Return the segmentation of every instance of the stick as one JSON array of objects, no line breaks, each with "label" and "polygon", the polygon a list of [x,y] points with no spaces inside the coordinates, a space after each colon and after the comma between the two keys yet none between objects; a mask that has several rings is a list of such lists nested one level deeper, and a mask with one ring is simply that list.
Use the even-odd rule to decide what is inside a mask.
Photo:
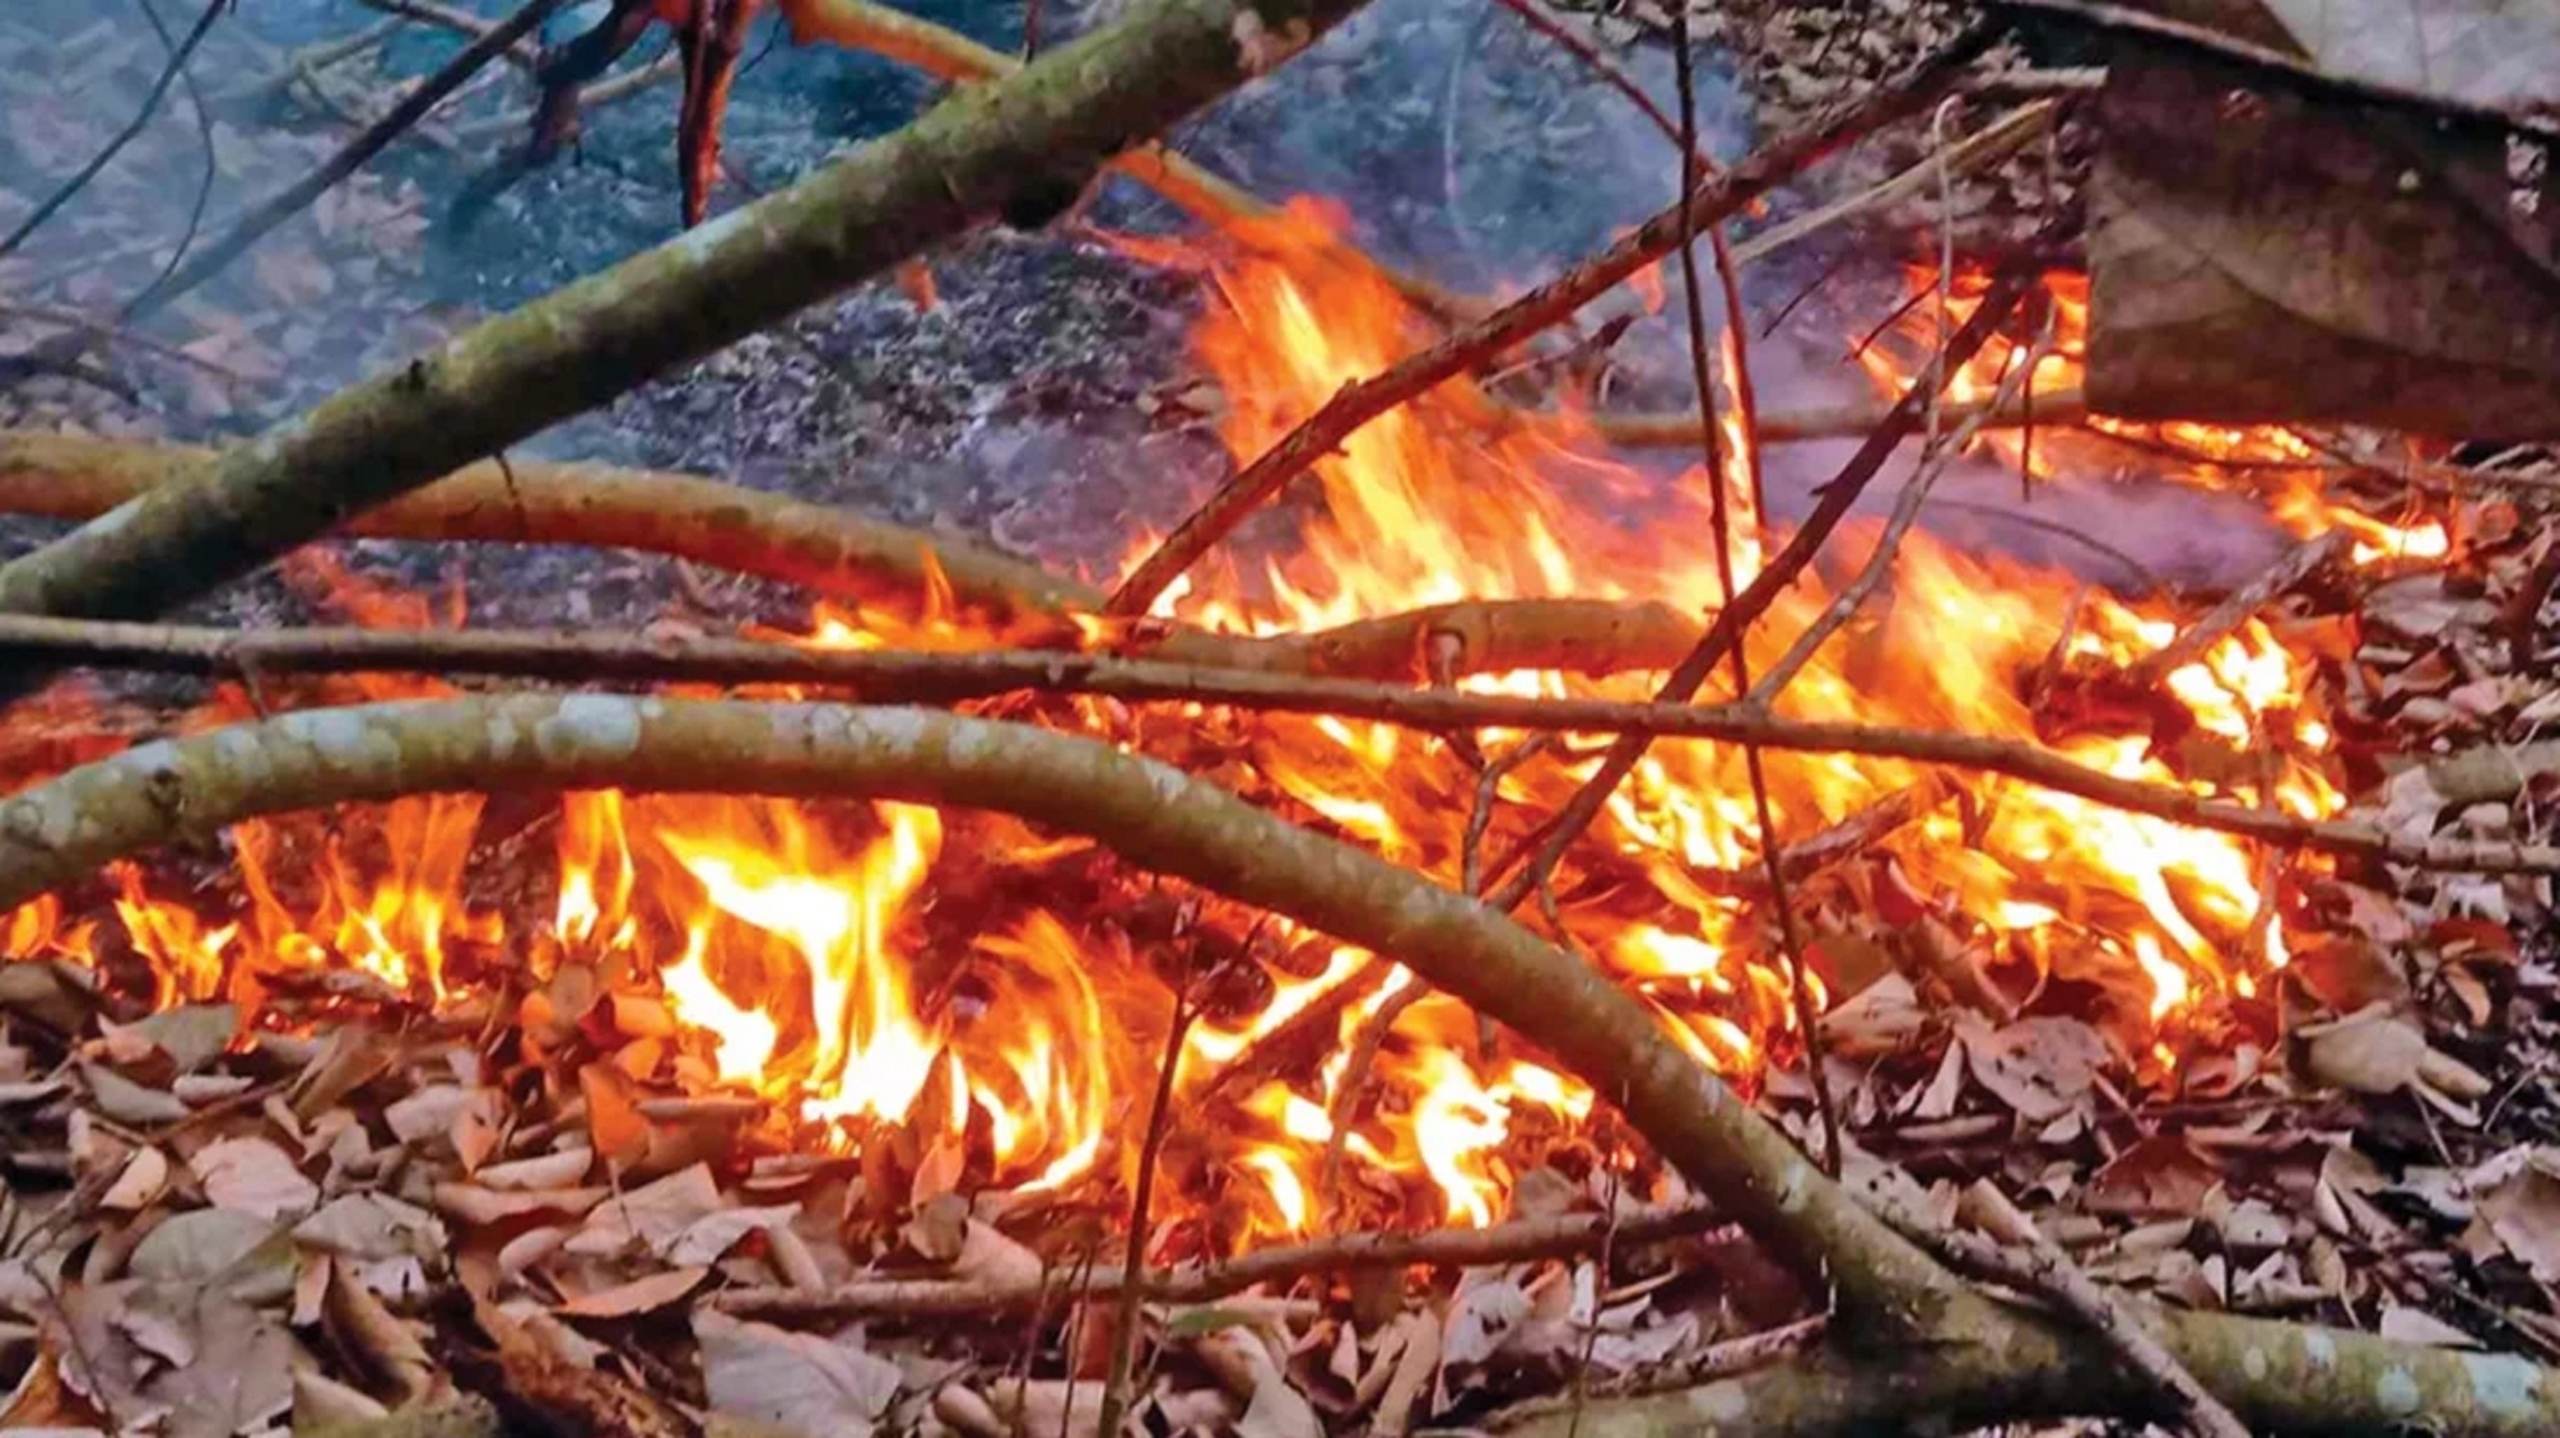
[{"label": "stick", "polygon": [[2136,689],[2150,689],[2171,673],[2199,659],[2250,620],[2261,609],[2348,551],[2352,536],[2344,531],[2334,531],[2294,545],[2273,565],[2227,597],[2158,650],[2139,659],[2127,669],[2126,680]]},{"label": "stick", "polygon": [[1139,1155],[1122,1273],[1127,1277],[1118,1296],[1109,1367],[1102,1396],[1098,1432],[1117,1435],[1128,1403],[1128,1387],[1138,1342],[1139,1311],[1146,1285],[1145,1252],[1152,1226],[1150,1217],[1158,1160],[1167,1135],[1185,1040],[1198,1011],[1189,1002],[1188,986],[1177,992]]},{"label": "stick", "polygon": [[[1102,694],[1131,701],[1193,702],[1368,720],[1432,732],[1493,728],[1751,743],[1791,752],[1864,755],[1995,774],[2154,818],[2274,844],[2434,869],[2490,873],[2560,873],[2560,846],[2485,841],[2413,840],[2352,820],[2308,820],[2205,797],[2180,786],[2121,778],[2028,743],[1950,732],[1783,719],[1745,707],[1507,696],[1159,663],[1052,651],[986,651],[959,654],[837,650],[714,639],[663,640],[478,631],[314,630],[243,633],[173,626],[0,615],[0,650],[40,651],[47,665],[92,661],[193,673],[406,672],[560,676],[585,665],[581,678],[706,684],[761,683],[843,686],[877,700],[950,702],[1020,691]],[[1356,985],[1366,966],[1298,1017]]]},{"label": "stick", "polygon": [[[1453,1268],[1515,1263],[1587,1253],[1599,1245],[1607,1224],[1596,1214],[1505,1221],[1489,1227],[1346,1234],[1297,1244],[1259,1248],[1231,1260],[1156,1271],[1131,1284],[1124,1269],[1078,1265],[1052,1270],[1031,1283],[988,1284],[946,1280],[868,1279],[816,1294],[785,1288],[731,1290],[711,1300],[735,1316],[773,1322],[836,1323],[873,1316],[948,1317],[1037,1308],[1136,1292],[1147,1304],[1205,1304],[1264,1284],[1288,1284],[1307,1277],[1380,1269]],[[1732,1231],[1705,1205],[1644,1212],[1618,1221],[1616,1243],[1635,1246]]]},{"label": "stick", "polygon": [[441,101],[540,24],[563,0],[529,0],[512,16],[475,39],[438,70],[424,78],[384,115],[354,136],[316,169],[243,214],[225,236],[164,276],[125,307],[124,318],[130,322],[152,315],[222,270],[271,231],[294,217],[425,117]]},{"label": "stick", "polygon": [[1829,152],[1932,101],[1991,40],[1993,32],[1976,27],[1904,75],[1801,131],[1774,141],[1608,248],[1489,316],[1367,379],[1353,382],[1229,480],[1131,573],[1107,603],[1106,612],[1126,616],[1145,614],[1168,585],[1281,487],[1372,419],[1567,318],[1585,304],[1661,257],[1695,231],[1721,222]]},{"label": "stick", "polygon": [[[484,38],[497,28],[498,23],[432,0],[359,0],[365,7],[401,20],[413,21],[445,30],[472,40]],[[536,40],[521,38],[506,47],[502,55],[510,64],[529,72],[538,68],[541,48]]]},{"label": "stick", "polygon": [[75,197],[145,129],[188,62],[228,6],[230,0],[208,0],[197,22],[170,56],[131,120],[78,171],[43,201],[5,237],[0,237],[0,258],[20,248],[29,236]]}]

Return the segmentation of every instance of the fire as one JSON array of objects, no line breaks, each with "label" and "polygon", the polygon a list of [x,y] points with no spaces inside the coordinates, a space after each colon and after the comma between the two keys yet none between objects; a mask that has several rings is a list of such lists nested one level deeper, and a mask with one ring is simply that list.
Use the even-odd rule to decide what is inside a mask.
[{"label": "fire", "polygon": [[[231,838],[243,901],[224,915],[120,870],[112,912],[169,1000],[241,995],[348,966],[418,1003],[509,996],[534,1016],[569,969],[662,1002],[677,1032],[627,1064],[644,1083],[754,1093],[768,1104],[767,1143],[855,1151],[890,1133],[966,1149],[985,1183],[1022,1192],[1127,1173],[1177,999],[1246,972],[1253,1002],[1204,1014],[1180,1048],[1178,1139],[1258,1234],[1304,1233],[1366,1203],[1476,1224],[1498,1217],[1518,1171],[1584,1131],[1597,1097],[1437,996],[1412,1004],[1378,1050],[1362,1100],[1345,1098],[1353,1041],[1413,978],[1355,988],[1374,956],[1211,902],[1178,925],[1134,918],[1135,880],[1094,878],[1092,848],[1005,820],[889,804],[844,806],[596,793],[558,804],[548,925],[468,885],[499,805],[434,796],[331,817],[239,825]],[[2249,845],[1990,776],[1945,777],[1905,762],[1772,752],[1766,766],[1782,846],[1886,810],[1897,814],[1850,856],[1807,873],[1798,899],[1823,955],[1876,951],[1919,978],[1967,965],[2022,993],[2064,969],[2108,996],[2098,1017],[2142,1053],[2191,1009],[2236,994],[2286,958],[2262,856]],[[1724,472],[1647,473],[1612,459],[1576,416],[1522,414],[1461,378],[1381,417],[1316,465],[1288,546],[1269,522],[1164,596],[1159,615],[1242,632],[1275,634],[1460,601],[1568,596],[1661,601],[1699,613],[1725,598],[1704,539],[1718,483],[1738,524],[1737,581],[1757,571],[1761,538],[1745,435],[1728,413]],[[2184,731],[2174,747],[2102,725],[2046,737],[2025,683],[2058,645],[2079,671],[2115,672],[2170,642],[2182,616],[2093,593],[2074,609],[2070,577],[1956,551],[1915,533],[1898,552],[1891,594],[1818,654],[1776,704],[1780,713],[2041,741],[2109,774],[2207,788],[2311,817],[2338,809],[2308,658],[2253,621],[2165,679]],[[1739,753],[1718,745],[1657,744],[1556,876],[1553,907],[1521,915],[1637,994],[1698,1061],[1744,1082],[1803,1049],[1759,876],[1764,859]],[[1357,721],[1199,711],[1144,725],[1092,703],[1048,711],[1121,744],[1175,746],[1214,733],[1221,774],[1263,802],[1454,885],[1508,853],[1592,771],[1591,747],[1562,742],[1508,772],[1474,855],[1465,836],[1480,779],[1469,758],[1440,738]],[[1345,262],[1323,214],[1293,207],[1247,252],[1222,259],[1196,344],[1229,396],[1224,439],[1243,463],[1342,387],[1409,353],[1426,331],[1392,287]],[[959,609],[938,577],[915,615],[822,605],[800,638],[819,645],[963,649],[1012,641]],[[101,927],[48,900],[2,917],[11,951],[102,961]],[[2347,516],[2302,487],[2276,493],[2278,519],[2302,531],[2347,524],[2369,545],[2420,554],[2443,533]],[[1221,1078],[1270,1035],[1315,1014],[1334,1039],[1249,1084]],[[1470,676],[1484,692],[1646,697],[1651,677]],[[1828,601],[1808,580],[1760,622],[1751,657],[1761,673]],[[2223,439],[2175,425],[2146,432],[2174,444],[2314,455],[2282,430]],[[2060,345],[2038,387],[2069,383],[2085,298],[2057,280]],[[1996,346],[1956,381],[1959,396],[1983,396],[2021,356]],[[554,1012],[542,1043],[588,1044],[597,1023]],[[1844,999],[1870,977],[1825,959],[1814,986]],[[369,613],[402,598],[358,593]]]}]

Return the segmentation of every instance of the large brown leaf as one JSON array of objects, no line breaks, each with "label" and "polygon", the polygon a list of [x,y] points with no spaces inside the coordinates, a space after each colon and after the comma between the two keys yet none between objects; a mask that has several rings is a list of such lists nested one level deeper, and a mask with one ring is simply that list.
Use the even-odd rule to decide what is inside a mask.
[{"label": "large brown leaf", "polygon": [[[2353,421],[2480,438],[2538,438],[2560,433],[2560,207],[2539,154],[2496,125],[2314,95],[2271,73],[2144,41],[2116,47],[2098,109],[2103,144],[2092,188],[2092,308],[2087,393],[2094,409],[2132,417],[2226,421]],[[2468,98],[2475,87],[2444,83],[2439,89]],[[2362,57],[2362,41],[2332,47]]]}]

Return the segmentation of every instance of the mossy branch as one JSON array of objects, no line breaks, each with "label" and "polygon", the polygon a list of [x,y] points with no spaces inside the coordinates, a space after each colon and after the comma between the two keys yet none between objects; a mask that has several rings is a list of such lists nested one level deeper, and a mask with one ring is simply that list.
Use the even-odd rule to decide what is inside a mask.
[{"label": "mossy branch", "polygon": [[794,185],[601,273],[482,324],[380,376],[346,390],[182,482],[157,486],[70,535],[0,568],[0,612],[140,617],[196,596],[365,511],[783,318],[993,217],[1028,185],[1052,183],[1062,165],[1098,166],[1266,69],[1356,9],[1360,0],[1143,0],[1126,17],[999,80],[958,91],[898,133],[870,143]]}]

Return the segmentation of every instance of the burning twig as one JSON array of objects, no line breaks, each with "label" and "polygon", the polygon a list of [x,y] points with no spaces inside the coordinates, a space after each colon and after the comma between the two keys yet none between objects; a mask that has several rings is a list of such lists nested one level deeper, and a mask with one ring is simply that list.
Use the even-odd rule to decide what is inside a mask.
[{"label": "burning twig", "polygon": [[1976,28],[1910,71],[1803,130],[1772,142],[1613,245],[1471,326],[1367,379],[1352,383],[1231,479],[1134,570],[1112,596],[1106,612],[1127,616],[1146,613],[1167,586],[1278,489],[1371,420],[1498,353],[1565,320],[1588,302],[1660,258],[1697,230],[1720,222],[1840,145],[1929,104],[1991,42],[1991,31]]},{"label": "burning twig", "polygon": [[[677,363],[717,348],[980,223],[1028,183],[1024,153],[1107,155],[1231,90],[1274,59],[1265,49],[1236,45],[1242,0],[1160,0],[1007,78],[952,95],[923,120],[735,213],[720,226],[689,234],[471,330],[390,373],[350,389],[223,460],[200,480],[165,487],[0,569],[0,611],[132,615],[184,600],[372,507],[609,399]],[[1305,44],[1355,9],[1360,0],[1320,0],[1285,18],[1291,38]],[[154,293],[164,297],[238,252],[232,244],[201,253]],[[557,0],[538,0],[487,38],[518,38]],[[434,83],[409,98],[433,98]]]},{"label": "burning twig", "polygon": [[2150,689],[2171,673],[2199,659],[2252,618],[2261,609],[2346,553],[2353,537],[2345,531],[2333,531],[2293,546],[2273,565],[2227,597],[2164,646],[2127,667],[2126,679],[2135,690]]},{"label": "burning twig", "polygon": [[85,165],[36,206],[19,224],[0,240],[0,258],[10,254],[93,180],[149,123],[218,18],[228,9],[228,0],[208,0],[193,27],[174,50],[132,118]]},{"label": "burning twig", "polygon": [[[971,1316],[1137,1293],[1145,1303],[1203,1304],[1268,1284],[1287,1285],[1306,1278],[1368,1270],[1474,1267],[1571,1256],[1595,1250],[1608,1226],[1600,1215],[1581,1214],[1509,1221],[1483,1228],[1447,1228],[1411,1233],[1375,1232],[1345,1234],[1297,1244],[1260,1248],[1228,1261],[1158,1270],[1132,1285],[1124,1269],[1086,1267],[1044,1273],[1037,1282],[996,1284],[925,1280],[864,1280],[815,1294],[782,1289],[735,1289],[712,1300],[736,1316],[776,1322],[833,1323],[868,1317]],[[1635,1214],[1618,1220],[1615,1242],[1623,1248],[1734,1231],[1707,1207],[1689,1206]]]},{"label": "burning twig", "polygon": [[528,0],[526,6],[466,46],[442,67],[419,81],[400,101],[303,178],[242,214],[229,233],[161,278],[125,307],[124,317],[130,321],[152,315],[225,268],[275,228],[295,216],[424,118],[431,110],[503,52],[537,28],[562,0]]},{"label": "burning twig", "polygon": [[[1719,594],[1731,611],[1746,608],[1735,562],[1731,511],[1747,487],[1755,553],[1765,518],[1751,394],[1742,361],[1745,322],[1731,258],[1719,232],[1715,248],[1725,301],[1737,453],[1724,453],[1694,246],[1684,241],[1677,248],[1691,370],[1700,417],[1699,434],[1711,500],[1710,521]],[[1839,1119],[1819,1041],[1818,1009],[1812,995],[1804,943],[1778,847],[1777,830],[1760,749],[1746,743],[1743,755],[1756,832],[1799,1030],[1806,1046],[1805,1067],[1823,1140],[1818,1159],[1825,1173],[1837,1177],[1842,1160]],[[1699,178],[1693,68],[1686,5],[1673,11],[1675,72],[1680,105],[1680,164],[1682,195],[1693,195]],[[1739,617],[1724,654],[1736,695],[1749,694],[1752,684],[1745,642],[1750,616]],[[1543,850],[1523,874],[1544,895],[1559,850]],[[1598,788],[1599,777],[1568,801],[1568,811],[1592,794],[1602,802],[1624,777],[1623,771]],[[1604,759],[1599,773],[1606,776],[1623,751],[1629,768],[1642,752],[1621,739]],[[1708,671],[1702,667],[1680,693],[1665,691],[1657,697],[1686,699]],[[1588,821],[1558,831],[1569,842]],[[1682,670],[1676,670],[1665,686],[1680,684]],[[1733,460],[1739,460],[1742,483],[1738,485]]]},{"label": "burning twig", "polygon": [[[835,650],[723,640],[661,641],[444,631],[425,633],[322,631],[349,642],[397,647],[486,644],[487,672],[511,672],[493,657],[513,645],[537,652],[561,646],[613,656],[626,677],[710,683],[750,682],[843,684],[884,699],[954,701],[1017,691],[1103,694],[1126,700],[1215,703],[1262,710],[1356,718],[1428,731],[1492,728],[1708,740],[1808,753],[1865,755],[1996,774],[2134,813],[2274,844],[2440,870],[2488,873],[2560,873],[2560,847],[2486,840],[2410,839],[2378,826],[2339,820],[2316,821],[2206,797],[2181,786],[2121,778],[2036,745],[1962,733],[1783,719],[1744,706],[1513,697],[1037,651],[986,651],[957,654]],[[0,645],[46,646],[51,664],[120,643],[95,636],[137,634],[123,652],[134,660],[194,673],[223,667],[164,642],[173,633],[218,655],[238,637],[226,631],[10,616],[0,628]],[[1311,1023],[1331,1022],[1351,998],[1382,981],[1389,966],[1374,960],[1298,1016]],[[472,672],[473,664],[352,665]],[[290,632],[258,640],[284,651],[294,642]],[[136,848],[157,841],[147,828],[128,837]],[[694,668],[669,654],[715,655]],[[555,652],[543,655],[544,672],[557,672]],[[0,895],[0,909],[26,898]]]},{"label": "burning twig", "polygon": [[[1751,623],[1800,575],[1892,453],[1919,424],[1933,393],[1927,385],[1914,385],[1897,404],[1892,414],[1823,490],[1814,510],[1767,567],[1717,616],[1703,638],[1659,688],[1657,702],[1684,703],[1724,659],[1727,650],[1738,648]],[[1543,830],[1514,851],[1513,862],[1527,861],[1492,901],[1507,910],[1525,897],[1595,816],[1642,756],[1650,741],[1646,736],[1627,734],[1614,744],[1598,770]],[[2004,276],[1949,342],[1940,375],[1952,375],[1985,343],[2023,296],[2028,283],[2021,276]]]},{"label": "burning twig", "polygon": [[1953,460],[1967,450],[1982,424],[1982,417],[2014,397],[2035,371],[2053,334],[2052,316],[2048,313],[2043,340],[2029,352],[2027,361],[2007,372],[1991,402],[1962,421],[1951,435],[1934,436],[1901,492],[1874,547],[1858,574],[1797,637],[1785,654],[1746,694],[1746,704],[1773,705],[1818,650],[1868,602],[1889,572],[1902,539],[1916,521],[1935,483]]},{"label": "burning twig", "polygon": [[1145,1287],[1145,1250],[1153,1231],[1151,1212],[1159,1157],[1169,1128],[1184,1043],[1198,1013],[1186,984],[1177,992],[1138,1159],[1124,1253],[1124,1282],[1119,1293],[1111,1339],[1111,1358],[1103,1392],[1098,1428],[1102,1434],[1117,1434],[1127,1408],[1132,1367],[1138,1346],[1139,1311]]}]

